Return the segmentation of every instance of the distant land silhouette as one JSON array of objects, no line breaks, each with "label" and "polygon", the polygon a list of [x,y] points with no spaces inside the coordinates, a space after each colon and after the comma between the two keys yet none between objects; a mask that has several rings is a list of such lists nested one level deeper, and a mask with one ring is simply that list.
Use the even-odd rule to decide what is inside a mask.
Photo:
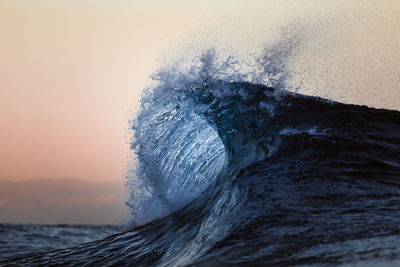
[{"label": "distant land silhouette", "polygon": [[90,182],[73,178],[64,178],[62,179],[34,179],[22,181],[14,181],[0,180],[0,223],[24,223],[47,224],[121,224],[127,222],[129,212],[125,205],[126,197],[125,189],[122,182]]}]

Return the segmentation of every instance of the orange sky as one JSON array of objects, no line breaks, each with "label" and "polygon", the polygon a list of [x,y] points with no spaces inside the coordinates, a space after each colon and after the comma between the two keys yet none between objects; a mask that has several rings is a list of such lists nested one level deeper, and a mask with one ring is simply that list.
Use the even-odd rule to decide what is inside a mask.
[{"label": "orange sky", "polygon": [[191,26],[182,24],[182,19],[187,22],[192,19],[181,14],[150,12],[143,10],[136,10],[132,7],[127,10],[118,6],[105,7],[92,1],[86,1],[84,5],[77,2],[58,1],[58,6],[51,1],[1,1],[0,6],[0,120],[1,124],[0,143],[0,179],[18,180],[39,177],[53,178],[76,177],[91,180],[123,180],[128,149],[127,126],[131,115],[138,103],[139,93],[146,83],[146,78],[155,67],[156,60],[163,49],[173,42]]},{"label": "orange sky", "polygon": [[[343,101],[400,109],[398,61],[400,57],[399,50],[399,4],[395,1],[364,1],[362,6],[359,1],[303,1],[207,1],[203,2],[169,1],[99,1],[2,0],[0,4],[0,179],[21,180],[38,177],[45,178],[75,177],[93,181],[123,180],[127,158],[129,154],[128,121],[136,110],[141,89],[146,85],[148,75],[155,70],[160,58],[183,40],[199,33],[208,38],[225,39],[227,43],[251,47],[267,37],[262,33],[295,17],[305,18],[326,17],[333,21],[332,25],[338,25],[333,14],[343,14],[338,11],[347,2],[343,17],[336,15],[341,26],[336,31],[336,39],[345,38],[349,42],[341,42],[340,50],[330,50],[329,54],[319,54],[309,64],[320,68],[311,71],[307,78],[297,77],[312,94],[326,95]],[[311,90],[314,83],[321,87],[333,87],[328,93]],[[376,84],[370,83],[377,80],[388,89],[383,92],[376,89]],[[345,19],[359,21],[352,28],[342,23]],[[380,39],[385,40],[376,55],[371,55]],[[363,25],[364,21],[378,21],[376,28]],[[341,57],[343,50],[358,56]],[[358,48],[367,39],[371,41],[369,46]],[[316,38],[309,47],[321,45]],[[370,74],[378,70],[383,70],[378,77]],[[346,28],[353,29],[344,35],[339,33]],[[353,11],[358,14],[352,18],[347,15]],[[209,28],[207,35],[202,31]]]}]

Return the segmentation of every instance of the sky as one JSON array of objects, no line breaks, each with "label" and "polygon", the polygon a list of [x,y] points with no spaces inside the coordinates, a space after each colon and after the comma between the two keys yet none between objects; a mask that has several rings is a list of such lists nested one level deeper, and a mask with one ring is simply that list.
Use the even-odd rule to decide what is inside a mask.
[{"label": "sky", "polygon": [[145,86],[145,80],[155,66],[156,59],[168,43],[174,42],[186,28],[180,25],[181,18],[168,14],[158,16],[156,12],[140,11],[119,6],[104,7],[94,1],[84,4],[74,1],[0,1],[0,33],[2,41],[0,45],[0,98],[2,131],[0,141],[0,178],[14,180],[33,178],[53,178],[76,177],[93,181],[108,181],[123,177],[125,161],[129,139],[127,135],[128,121],[132,112],[136,110],[141,89]]},{"label": "sky", "polygon": [[[398,1],[316,1],[261,0],[201,1],[56,0],[0,0],[0,179],[15,182],[46,179],[55,180],[70,178],[95,183],[115,182],[123,187],[129,158],[132,153],[129,149],[129,122],[138,110],[141,90],[150,83],[149,75],[161,65],[164,59],[179,52],[179,48],[192,45],[214,45],[250,53],[260,50],[266,41],[279,39],[285,26],[296,25],[303,29],[301,48],[289,63],[293,76],[292,83],[300,92],[327,97],[335,100],[383,108],[400,109],[400,5]],[[41,187],[34,187],[40,196]],[[113,223],[112,215],[107,215]]]}]

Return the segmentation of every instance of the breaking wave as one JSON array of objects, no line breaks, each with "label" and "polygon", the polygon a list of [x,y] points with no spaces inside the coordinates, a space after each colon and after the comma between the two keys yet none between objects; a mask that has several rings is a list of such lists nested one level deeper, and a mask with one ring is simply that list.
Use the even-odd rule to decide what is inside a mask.
[{"label": "breaking wave", "polygon": [[74,265],[91,263],[95,265],[176,266],[302,265],[326,264],[399,262],[400,252],[397,245],[400,241],[399,217],[400,205],[400,112],[340,103],[287,91],[285,66],[277,63],[289,56],[291,48],[265,54],[251,63],[238,61],[233,56],[221,57],[212,49],[200,54],[188,64],[175,63],[162,69],[153,76],[155,84],[143,94],[141,111],[131,125],[134,132],[132,145],[137,161],[128,174],[127,183],[131,190],[131,197],[128,204],[132,212],[134,227],[126,232],[69,249],[11,259],[2,263],[24,265]]}]

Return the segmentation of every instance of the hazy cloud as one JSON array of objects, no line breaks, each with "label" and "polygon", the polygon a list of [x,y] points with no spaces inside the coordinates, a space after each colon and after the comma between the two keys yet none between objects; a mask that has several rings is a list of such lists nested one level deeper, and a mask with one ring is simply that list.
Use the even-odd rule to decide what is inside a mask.
[{"label": "hazy cloud", "polygon": [[35,223],[66,223],[89,224],[117,224],[125,222],[128,217],[128,211],[125,205],[125,190],[123,184],[115,182],[99,182],[101,183],[88,182],[76,179],[37,179],[17,182],[5,181],[0,181],[0,222]]}]

